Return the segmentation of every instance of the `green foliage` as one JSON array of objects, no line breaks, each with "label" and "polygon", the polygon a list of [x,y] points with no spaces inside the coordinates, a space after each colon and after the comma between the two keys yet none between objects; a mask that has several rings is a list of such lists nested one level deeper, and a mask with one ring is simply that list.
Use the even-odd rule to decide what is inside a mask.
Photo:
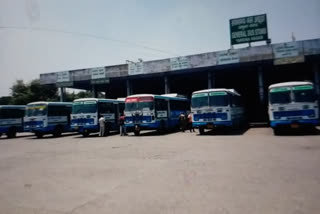
[{"label": "green foliage", "polygon": [[10,96],[2,96],[4,97],[0,97],[0,105],[7,105],[11,103],[12,97]]},{"label": "green foliage", "polygon": [[57,89],[55,85],[41,85],[39,79],[36,79],[27,84],[24,83],[23,80],[17,80],[15,84],[12,86],[11,90],[12,98],[10,102],[10,104],[19,105],[23,105],[31,102],[40,101],[56,101],[58,100]]}]

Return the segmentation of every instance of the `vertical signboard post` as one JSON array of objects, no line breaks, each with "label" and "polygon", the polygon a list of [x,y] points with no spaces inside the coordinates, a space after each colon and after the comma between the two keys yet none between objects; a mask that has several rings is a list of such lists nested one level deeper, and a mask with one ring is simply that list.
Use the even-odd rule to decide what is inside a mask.
[{"label": "vertical signboard post", "polygon": [[230,33],[231,45],[261,41],[267,41],[268,39],[267,18],[266,14],[262,14],[262,15],[251,16],[233,19],[230,20]]}]

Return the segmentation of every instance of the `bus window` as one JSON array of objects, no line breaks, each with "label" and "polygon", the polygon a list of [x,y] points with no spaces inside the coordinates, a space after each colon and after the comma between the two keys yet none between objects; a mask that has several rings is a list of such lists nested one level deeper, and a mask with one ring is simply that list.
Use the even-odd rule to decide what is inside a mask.
[{"label": "bus window", "polygon": [[42,105],[33,105],[27,106],[26,115],[27,116],[43,116],[47,114],[47,107],[48,106],[40,104]]},{"label": "bus window", "polygon": [[155,107],[157,111],[167,111],[168,109],[168,101],[167,101],[163,99],[155,99]]},{"label": "bus window", "polygon": [[153,110],[154,103],[152,102],[139,102],[138,105],[138,109],[141,110],[147,109],[148,110]]},{"label": "bus window", "polygon": [[208,93],[201,93],[197,94],[194,94],[192,97],[192,103],[191,103],[193,108],[198,108],[202,107],[209,106]]},{"label": "bus window", "polygon": [[0,119],[9,119],[18,118],[22,118],[23,116],[24,111],[23,110],[11,109],[0,109]]},{"label": "bus window", "polygon": [[291,102],[290,93],[290,91],[289,90],[285,91],[272,91],[271,89],[270,94],[270,103],[273,104],[286,104]]},{"label": "bus window", "polygon": [[213,92],[209,93],[209,105],[212,106],[217,106],[221,107],[224,106],[228,106],[229,104],[229,97],[227,92],[223,92],[217,91],[218,92]]},{"label": "bus window", "polygon": [[295,102],[314,102],[315,100],[315,94],[312,86],[297,86],[293,88],[294,98],[295,98]]},{"label": "bus window", "polygon": [[99,103],[98,106],[100,113],[114,113],[115,111],[115,106],[117,105],[114,105],[114,104],[110,102],[111,103],[104,102],[106,103]]}]

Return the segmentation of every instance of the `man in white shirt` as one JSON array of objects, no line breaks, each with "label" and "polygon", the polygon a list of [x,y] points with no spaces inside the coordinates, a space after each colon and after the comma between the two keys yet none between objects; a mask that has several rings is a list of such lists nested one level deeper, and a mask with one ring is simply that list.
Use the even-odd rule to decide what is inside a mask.
[{"label": "man in white shirt", "polygon": [[103,116],[100,116],[99,121],[100,130],[99,134],[100,138],[102,136],[104,136],[105,132],[105,120]]}]

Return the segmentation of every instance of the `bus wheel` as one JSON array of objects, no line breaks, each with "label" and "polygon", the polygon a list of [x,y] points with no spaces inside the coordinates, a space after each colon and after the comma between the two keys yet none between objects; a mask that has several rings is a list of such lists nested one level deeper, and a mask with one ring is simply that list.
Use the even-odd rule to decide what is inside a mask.
[{"label": "bus wheel", "polygon": [[204,134],[204,127],[199,127],[199,134],[202,135]]},{"label": "bus wheel", "polygon": [[8,138],[12,138],[16,137],[16,128],[15,127],[11,127],[8,132],[7,135]]},{"label": "bus wheel", "polygon": [[83,134],[82,132],[83,137],[88,137],[90,133],[89,132],[88,130],[84,130]]},{"label": "bus wheel", "polygon": [[280,136],[281,132],[280,128],[273,128],[274,135],[278,136],[279,134]]},{"label": "bus wheel", "polygon": [[0,138],[2,135],[2,133],[0,133]]},{"label": "bus wheel", "polygon": [[107,126],[104,133],[104,136],[108,136],[110,133],[110,127]]},{"label": "bus wheel", "polygon": [[60,137],[62,134],[62,127],[61,126],[57,126],[54,131],[53,134],[54,137]]},{"label": "bus wheel", "polygon": [[39,132],[36,132],[35,134],[37,138],[42,138],[43,137],[43,133]]},{"label": "bus wheel", "polygon": [[134,132],[135,136],[139,136],[140,134],[140,130],[138,129],[139,130],[134,130]]},{"label": "bus wheel", "polygon": [[164,134],[166,130],[165,122],[166,121],[162,120],[160,122],[160,127],[158,129],[158,133],[160,134]]}]

